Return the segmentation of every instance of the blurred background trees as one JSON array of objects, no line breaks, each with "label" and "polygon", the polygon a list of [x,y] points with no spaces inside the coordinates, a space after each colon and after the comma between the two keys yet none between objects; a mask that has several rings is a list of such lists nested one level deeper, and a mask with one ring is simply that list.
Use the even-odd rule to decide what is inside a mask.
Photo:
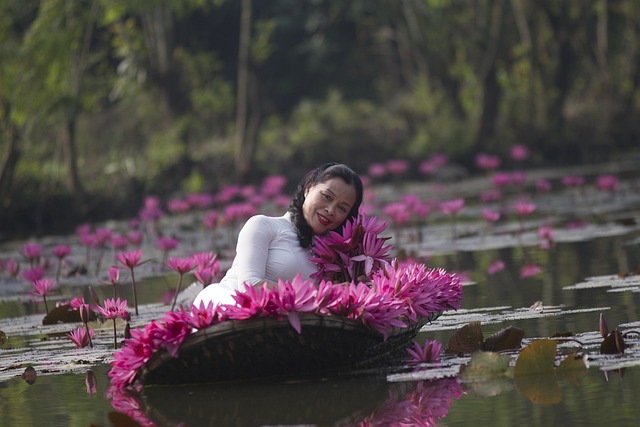
[{"label": "blurred background trees", "polygon": [[370,163],[404,158],[415,164],[435,153],[442,153],[472,173],[477,152],[502,154],[514,143],[526,144],[533,154],[531,165],[559,165],[611,160],[637,149],[640,70],[640,3],[634,0],[537,1],[509,0],[354,0],[346,2],[327,0],[5,0],[0,5],[0,228],[36,232],[84,218],[97,220],[136,212],[145,193],[165,195],[183,191],[212,191],[229,182],[249,183],[278,172],[296,182],[303,172],[325,160],[345,161],[364,174]]}]

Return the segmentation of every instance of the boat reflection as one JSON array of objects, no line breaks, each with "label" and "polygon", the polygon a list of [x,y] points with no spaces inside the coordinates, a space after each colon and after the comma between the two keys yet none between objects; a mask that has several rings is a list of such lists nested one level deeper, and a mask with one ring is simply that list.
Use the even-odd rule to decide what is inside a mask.
[{"label": "boat reflection", "polygon": [[453,399],[458,399],[464,392],[455,378],[427,381],[390,383],[381,378],[348,377],[319,380],[305,380],[275,383],[271,382],[180,386],[147,386],[136,392],[127,389],[112,391],[112,406],[119,412],[127,415],[142,425],[220,426],[299,425],[332,426],[367,426],[398,425],[404,423],[408,425],[433,425],[436,420],[445,416]]}]

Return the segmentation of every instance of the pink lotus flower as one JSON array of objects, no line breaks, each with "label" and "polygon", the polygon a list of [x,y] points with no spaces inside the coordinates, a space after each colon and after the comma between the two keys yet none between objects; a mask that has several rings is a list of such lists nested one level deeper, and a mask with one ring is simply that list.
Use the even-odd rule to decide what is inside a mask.
[{"label": "pink lotus flower", "polygon": [[34,289],[33,294],[42,296],[47,314],[49,314],[48,305],[47,306],[46,296],[52,289],[56,287],[57,283],[49,279],[36,279],[32,283]]},{"label": "pink lotus flower", "polygon": [[174,272],[178,273],[179,277],[176,290],[171,309],[174,310],[177,299],[178,294],[180,290],[184,274],[191,272],[196,266],[195,262],[190,258],[169,258],[165,264]]},{"label": "pink lotus flower", "polygon": [[455,239],[457,236],[456,228],[457,216],[460,211],[464,208],[465,202],[464,198],[456,198],[458,199],[445,200],[440,203],[440,210],[446,215],[451,216],[452,220],[452,237]]},{"label": "pink lotus flower", "polygon": [[184,320],[191,326],[196,329],[203,329],[225,320],[227,318],[225,311],[211,301],[205,306],[204,302],[201,301],[199,305],[191,305],[190,310],[186,311],[182,306],[181,308]]},{"label": "pink lotus flower", "polygon": [[275,308],[275,312],[281,315],[286,315],[294,329],[300,334],[301,332],[301,325],[299,317],[299,312],[310,312],[315,311],[317,307],[315,299],[316,292],[316,288],[311,280],[303,280],[300,274],[297,274],[292,281],[288,281],[278,280],[277,286],[272,289],[271,300]]},{"label": "pink lotus flower", "polygon": [[505,264],[503,260],[500,259],[492,261],[487,268],[487,274],[492,275],[496,274],[500,271],[504,270],[505,266]]},{"label": "pink lotus flower", "polygon": [[601,175],[597,177],[596,181],[596,185],[598,189],[602,191],[612,192],[618,189],[620,183],[618,178],[614,175],[608,174],[604,174],[606,175]]},{"label": "pink lotus flower", "polygon": [[18,262],[15,259],[11,258],[6,262],[5,267],[6,270],[10,277],[15,278],[17,277],[20,271],[20,266]]},{"label": "pink lotus flower", "polygon": [[408,366],[426,363],[437,363],[440,361],[440,357],[442,350],[442,346],[437,340],[429,340],[427,339],[422,347],[416,342],[413,343],[413,349],[407,348],[406,350],[410,357],[404,361]]},{"label": "pink lotus flower", "polygon": [[514,210],[518,216],[523,217],[529,216],[531,214],[536,211],[536,206],[534,203],[522,202],[517,202],[514,206]]},{"label": "pink lotus flower", "polygon": [[495,156],[484,153],[480,153],[476,155],[475,160],[476,166],[483,170],[488,171],[497,169],[500,164],[500,160],[498,156]]},{"label": "pink lotus flower", "polygon": [[511,184],[511,180],[512,178],[511,174],[510,174],[506,172],[496,172],[493,176],[491,180],[493,185],[496,187],[501,188]]},{"label": "pink lotus flower", "polygon": [[128,244],[129,244],[129,239],[125,236],[117,234],[113,234],[110,239],[111,247],[116,251],[122,251],[126,249]]},{"label": "pink lotus flower", "polygon": [[42,245],[35,243],[25,243],[21,248],[19,252],[26,260],[30,262],[33,267],[35,263],[41,256],[42,252]]},{"label": "pink lotus flower", "polygon": [[323,236],[315,236],[313,250],[314,256],[310,259],[318,264],[318,271],[312,277],[328,279],[337,282],[349,282],[359,280],[366,280],[374,271],[387,265],[390,259],[389,252],[393,245],[384,245],[389,237],[379,237],[386,228],[386,223],[378,223],[375,217],[366,218],[363,214],[358,217],[347,222],[341,233],[333,231]]},{"label": "pink lotus flower", "polygon": [[374,163],[369,166],[368,173],[370,177],[375,179],[383,177],[387,172],[385,165],[377,163]]},{"label": "pink lotus flower", "polygon": [[525,278],[529,278],[538,275],[542,270],[540,266],[539,265],[531,264],[529,263],[522,266],[520,270],[520,278],[524,279]]},{"label": "pink lotus flower", "polygon": [[134,268],[141,264],[142,250],[134,250],[121,253],[116,255],[116,259],[122,264],[130,269],[131,275],[134,300],[135,314],[138,315],[137,294],[136,289],[136,285],[134,273]]},{"label": "pink lotus flower", "polygon": [[236,301],[236,305],[226,306],[226,312],[229,319],[244,319],[267,316],[274,313],[275,309],[271,303],[270,291],[266,284],[261,285],[245,286],[245,291],[237,291],[232,297]]},{"label": "pink lotus flower", "polygon": [[529,151],[527,147],[521,144],[514,144],[510,149],[510,156],[513,160],[518,161],[522,161],[526,160],[529,156]]},{"label": "pink lotus flower", "polygon": [[156,239],[156,247],[163,252],[163,259],[167,258],[169,252],[177,248],[179,244],[179,240],[173,237],[167,236],[161,236]]},{"label": "pink lotus flower", "polygon": [[170,213],[175,214],[183,214],[189,211],[191,207],[189,203],[185,200],[181,199],[172,199],[167,202],[167,207]]},{"label": "pink lotus flower", "polygon": [[497,188],[493,188],[482,192],[480,195],[480,201],[483,203],[489,203],[498,201],[502,199],[502,194],[501,190]]},{"label": "pink lotus flower", "polygon": [[543,226],[538,229],[538,236],[540,240],[539,247],[544,250],[549,249],[554,246],[555,242],[555,233],[549,226]]},{"label": "pink lotus flower", "polygon": [[125,319],[128,318],[127,305],[127,300],[123,300],[117,299],[104,299],[104,308],[98,305],[97,310],[107,319],[113,319],[114,343],[114,348],[117,349],[116,319],[121,318]]},{"label": "pink lotus flower", "polygon": [[386,164],[386,168],[389,173],[394,176],[400,175],[406,172],[409,168],[409,164],[406,160],[398,159],[389,160]]},{"label": "pink lotus flower", "polygon": [[106,284],[111,284],[113,288],[113,298],[117,298],[117,286],[119,282],[120,274],[120,268],[116,266],[111,266],[108,270],[108,281],[101,281],[101,283]]},{"label": "pink lotus flower", "polygon": [[56,273],[56,281],[58,281],[60,277],[63,262],[64,258],[68,256],[71,252],[71,248],[67,245],[56,245],[53,249],[53,254],[58,260],[57,268]]},{"label": "pink lotus flower", "polygon": [[44,269],[41,267],[32,267],[23,271],[22,276],[26,281],[31,282],[42,279],[44,276]]},{"label": "pink lotus flower", "polygon": [[501,215],[499,211],[494,211],[486,208],[482,210],[482,215],[485,221],[489,223],[497,222],[500,218]]},{"label": "pink lotus flower", "polygon": [[139,247],[142,242],[143,235],[141,231],[137,230],[133,230],[128,233],[127,238],[130,243],[134,246]]},{"label": "pink lotus flower", "polygon": [[194,275],[197,281],[205,287],[213,283],[217,275],[217,271],[213,268],[204,268],[195,270]]},{"label": "pink lotus flower", "polygon": [[280,194],[284,188],[287,182],[287,178],[283,175],[272,175],[266,177],[263,181],[260,193],[267,197],[272,198]]},{"label": "pink lotus flower", "polygon": [[219,270],[220,263],[217,259],[217,255],[212,252],[200,252],[192,255],[192,258],[195,264],[197,269],[210,269]]},{"label": "pink lotus flower", "polygon": [[94,335],[94,330],[88,330],[89,332],[83,327],[79,327],[67,333],[67,337],[75,344],[76,348],[83,348],[89,346],[92,339]]},{"label": "pink lotus flower", "polygon": [[569,187],[579,187],[583,185],[585,180],[584,181],[584,177],[580,176],[574,176],[568,175],[570,176],[564,176],[561,181],[564,186]]},{"label": "pink lotus flower", "polygon": [[191,206],[197,209],[206,209],[213,205],[214,201],[213,196],[207,193],[191,193],[187,195],[186,200]]},{"label": "pink lotus flower", "polygon": [[206,228],[211,230],[216,228],[218,224],[219,216],[217,211],[213,210],[206,213],[203,218],[203,223]]},{"label": "pink lotus flower", "polygon": [[540,179],[535,182],[535,186],[538,193],[543,193],[551,191],[552,187],[551,182],[545,179]]}]

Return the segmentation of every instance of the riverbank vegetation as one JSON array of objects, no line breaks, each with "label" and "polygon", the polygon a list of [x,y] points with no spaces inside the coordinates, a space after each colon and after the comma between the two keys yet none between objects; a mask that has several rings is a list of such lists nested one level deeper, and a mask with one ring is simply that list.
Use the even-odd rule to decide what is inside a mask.
[{"label": "riverbank vegetation", "polygon": [[344,161],[365,174],[370,165],[400,158],[415,166],[436,154],[445,154],[457,168],[450,171],[450,179],[477,171],[476,154],[504,155],[515,143],[529,147],[528,166],[581,164],[627,157],[637,149],[640,71],[640,4],[632,0],[593,0],[582,2],[482,0],[472,5],[460,0],[354,0],[349,2],[280,0],[266,2],[219,0],[9,0],[0,4],[0,238],[56,232],[81,222],[136,215],[146,195],[157,194],[167,198],[187,192],[213,192],[230,183],[256,183],[271,174],[285,174],[294,183],[303,172],[324,160]]}]

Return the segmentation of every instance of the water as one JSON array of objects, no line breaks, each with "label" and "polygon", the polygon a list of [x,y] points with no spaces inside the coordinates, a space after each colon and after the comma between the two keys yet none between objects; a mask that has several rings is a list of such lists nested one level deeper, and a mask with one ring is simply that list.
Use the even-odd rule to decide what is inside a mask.
[{"label": "water", "polygon": [[[562,332],[571,332],[582,345],[567,343],[559,345],[557,363],[573,350],[588,356],[586,373],[568,378],[554,377],[539,394],[509,378],[488,377],[479,382],[466,382],[457,377],[460,366],[469,362],[469,356],[444,356],[442,366],[412,371],[399,360],[377,370],[333,377],[301,378],[294,381],[257,381],[252,383],[171,387],[148,387],[133,396],[107,397],[112,339],[104,330],[97,336],[95,349],[74,349],[64,335],[72,326],[64,325],[41,328],[42,308],[25,295],[26,287],[3,278],[0,299],[0,329],[9,333],[6,343],[0,347],[0,425],[15,426],[45,425],[50,426],[133,426],[130,416],[142,424],[201,426],[315,425],[322,426],[395,425],[404,420],[413,425],[465,426],[469,425],[522,426],[573,425],[637,425],[640,409],[634,397],[640,389],[640,341],[635,331],[640,332],[640,279],[634,271],[640,264],[640,229],[630,219],[639,218],[638,181],[629,180],[623,201],[600,203],[600,195],[546,195],[537,199],[539,215],[525,224],[525,234],[518,233],[518,221],[506,221],[487,231],[471,205],[457,225],[458,239],[451,239],[451,226],[444,218],[434,219],[422,231],[424,241],[420,241],[415,227],[394,233],[397,246],[412,256],[426,257],[428,264],[466,275],[463,308],[457,313],[447,313],[419,334],[416,341],[435,339],[445,345],[455,331],[472,320],[480,320],[485,338],[512,324],[525,330],[524,344]],[[168,308],[157,303],[174,285],[175,277],[165,274],[158,276],[159,263],[149,264],[138,287],[143,320],[159,315]],[[610,329],[618,327],[629,333],[625,355],[602,355],[599,351],[600,336],[598,332],[600,312],[604,315]],[[539,250],[535,229],[544,222],[555,224],[557,244],[550,250]],[[69,281],[51,301],[86,291],[85,278]],[[207,248],[211,239],[192,233],[189,250]],[[520,268],[527,263],[537,264],[542,271],[533,277],[520,278]],[[37,379],[30,385],[20,375],[28,364],[36,367]],[[488,264],[502,258],[506,268],[493,275],[486,274]],[[88,392],[85,380],[88,370],[96,374],[96,393]],[[585,218],[589,224],[580,228],[565,227],[573,218]],[[110,287],[92,283],[100,297],[109,297]],[[121,296],[131,299],[129,286],[120,287]],[[4,254],[15,251],[17,244],[4,246]],[[542,301],[542,311],[528,308],[537,301]],[[589,279],[593,285],[581,286]],[[539,403],[546,398],[554,403]]]}]

